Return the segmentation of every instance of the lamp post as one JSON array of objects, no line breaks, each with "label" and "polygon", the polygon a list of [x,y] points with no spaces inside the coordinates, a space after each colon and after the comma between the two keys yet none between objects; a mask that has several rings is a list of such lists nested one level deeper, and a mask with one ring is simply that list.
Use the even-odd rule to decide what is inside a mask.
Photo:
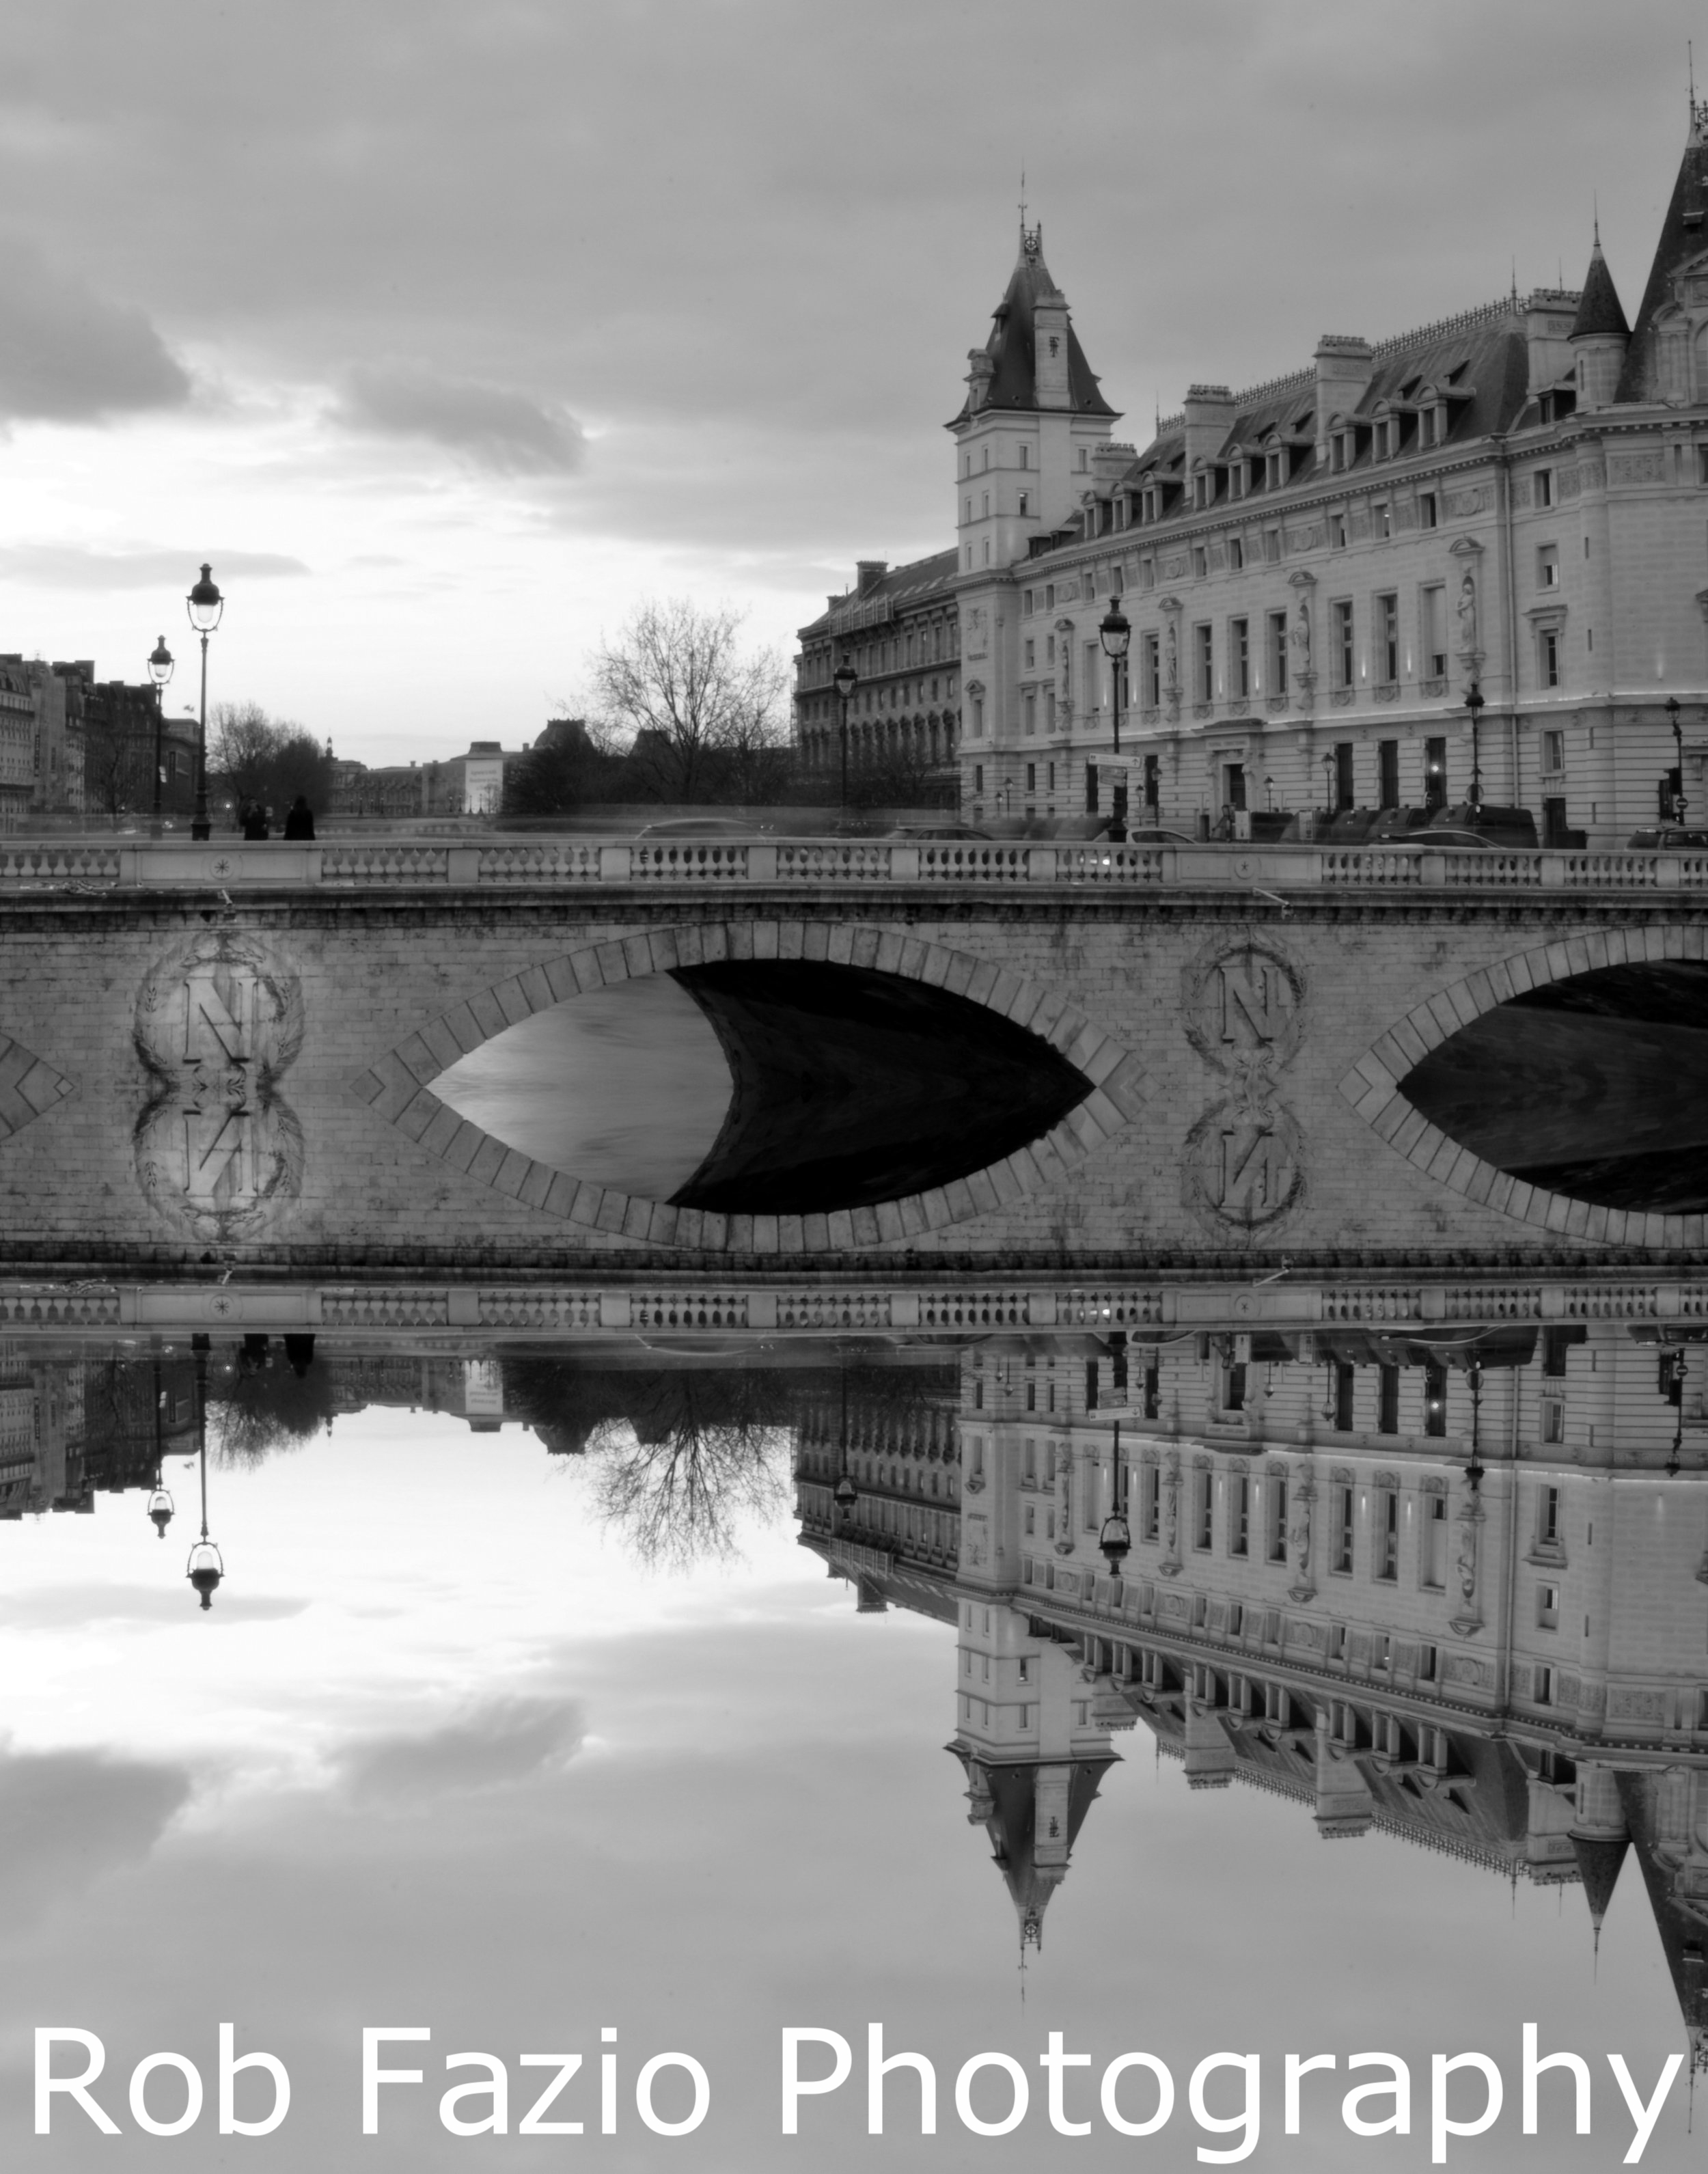
[{"label": "lamp post", "polygon": [[1473,681],[1465,698],[1465,706],[1470,717],[1472,744],[1472,775],[1469,804],[1474,813],[1482,807],[1479,727],[1481,713],[1485,706],[1485,700],[1478,684]]},{"label": "lamp post", "polygon": [[859,677],[846,652],[833,676],[833,683],[840,700],[840,803],[846,818],[847,798],[848,738],[848,716],[850,701],[859,684]]},{"label": "lamp post", "polygon": [[1107,1561],[1111,1576],[1119,1576],[1131,1547],[1130,1524],[1127,1515],[1122,1481],[1120,1425],[1118,1420],[1113,1425],[1111,1508],[1101,1524],[1098,1544]]},{"label": "lamp post", "polygon": [[1675,742],[1677,788],[1673,796],[1674,818],[1680,825],[1684,824],[1689,803],[1684,790],[1684,777],[1681,706],[1676,696],[1669,696],[1665,706],[1670,729]]},{"label": "lamp post", "polygon": [[214,1593],[223,1579],[224,1566],[218,1546],[209,1539],[207,1506],[206,1446],[208,1377],[210,1344],[206,1334],[197,1333],[192,1340],[195,1362],[195,1406],[198,1432],[201,1509],[200,1537],[192,1546],[186,1565],[186,1578],[198,1595],[202,1610],[210,1609]]},{"label": "lamp post", "polygon": [[159,834],[162,812],[164,692],[175,670],[175,661],[166,646],[163,633],[146,662],[156,694],[156,719],[154,733],[154,782],[152,808],[154,835]]},{"label": "lamp post", "polygon": [[1120,754],[1120,729],[1125,703],[1125,671],[1131,636],[1131,625],[1122,612],[1118,598],[1112,598],[1108,611],[1100,624],[1100,639],[1104,652],[1112,663],[1113,752],[1117,758]]},{"label": "lamp post", "polygon": [[197,581],[187,594],[186,607],[189,621],[201,641],[201,688],[195,808],[192,827],[192,840],[205,841],[211,836],[207,803],[206,759],[207,749],[207,671],[208,636],[218,628],[223,614],[224,598],[211,577],[211,565],[204,562]]},{"label": "lamp post", "polygon": [[1325,779],[1325,813],[1331,819],[1336,812],[1335,784],[1336,758],[1332,749],[1324,753],[1322,759]]}]

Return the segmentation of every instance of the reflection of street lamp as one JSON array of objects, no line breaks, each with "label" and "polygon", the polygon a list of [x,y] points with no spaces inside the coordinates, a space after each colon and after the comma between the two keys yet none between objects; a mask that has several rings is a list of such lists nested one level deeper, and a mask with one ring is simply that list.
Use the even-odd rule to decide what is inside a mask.
[{"label": "reflection of street lamp", "polygon": [[1470,716],[1472,743],[1472,776],[1469,804],[1473,812],[1480,810],[1482,804],[1479,729],[1481,711],[1486,705],[1478,685],[1473,682],[1465,698],[1465,706]]},{"label": "reflection of street lamp", "polygon": [[1273,776],[1266,774],[1263,781],[1266,795],[1266,809],[1273,813]]},{"label": "reflection of street lamp", "polygon": [[845,1361],[840,1375],[840,1475],[833,1493],[833,1498],[845,1528],[851,1524],[853,1511],[858,1498],[858,1490],[847,1469],[848,1430],[847,1425],[846,1372]]},{"label": "reflection of street lamp", "polygon": [[207,809],[206,760],[207,752],[207,666],[208,639],[223,616],[224,598],[211,577],[211,565],[203,564],[199,579],[188,593],[186,605],[188,618],[201,641],[201,689],[195,808],[192,827],[192,840],[205,841],[212,835]]},{"label": "reflection of street lamp", "polygon": [[833,684],[840,699],[840,805],[846,815],[847,800],[848,717],[849,702],[859,684],[858,676],[846,652],[833,677]]},{"label": "reflection of street lamp", "polygon": [[1336,757],[1331,749],[1325,752],[1322,759],[1325,777],[1325,811],[1332,818],[1336,811],[1335,781]]},{"label": "reflection of street lamp", "polygon": [[1481,1366],[1473,1360],[1467,1374],[1472,1399],[1472,1448],[1466,1476],[1473,1490],[1478,1489],[1486,1473],[1480,1459],[1480,1410],[1483,1381]]},{"label": "reflection of street lamp", "polygon": [[1131,625],[1122,613],[1118,598],[1111,598],[1109,609],[1100,625],[1100,638],[1103,650],[1113,666],[1112,681],[1113,752],[1119,756],[1121,722],[1125,702],[1125,661],[1130,646]]},{"label": "reflection of street lamp", "polygon": [[1131,1547],[1130,1526],[1122,1497],[1121,1464],[1120,1421],[1114,1422],[1111,1466],[1111,1508],[1102,1522],[1098,1544],[1108,1563],[1111,1576],[1118,1576]]},{"label": "reflection of street lamp", "polygon": [[223,1579],[224,1567],[219,1550],[208,1537],[207,1502],[205,1420],[203,1424],[199,1457],[201,1501],[201,1526],[199,1539],[191,1548],[186,1566],[187,1579],[200,1597],[200,1606],[204,1612],[211,1608],[213,1594]]},{"label": "reflection of street lamp", "polygon": [[156,715],[152,808],[154,830],[158,835],[162,811],[164,692],[173,674],[176,662],[166,646],[163,634],[158,637],[155,648],[148,659],[148,668],[156,692]]}]

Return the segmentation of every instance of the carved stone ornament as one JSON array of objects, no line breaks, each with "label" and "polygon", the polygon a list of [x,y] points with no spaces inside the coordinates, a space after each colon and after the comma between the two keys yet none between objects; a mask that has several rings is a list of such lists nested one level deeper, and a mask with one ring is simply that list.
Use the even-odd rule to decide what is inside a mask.
[{"label": "carved stone ornament", "polygon": [[300,1122],[278,1091],[278,1083],[300,1048],[305,1018],[300,978],[251,934],[224,927],[206,931],[173,947],[152,967],[138,995],[133,1043],[150,1091],[134,1131],[135,1167],[144,1197],[170,1224],[203,1244],[252,1240],[272,1226],[300,1192],[305,1150]]},{"label": "carved stone ornament", "polygon": [[1279,1096],[1277,1073],[1296,1053],[1305,1025],[1305,982],[1298,967],[1275,946],[1249,943],[1212,947],[1189,965],[1182,976],[1182,1024],[1198,1054],[1226,1081],[1226,1092],[1206,1108],[1188,1134],[1182,1159],[1182,1196],[1189,1209],[1212,1227],[1251,1229],[1272,1224],[1301,1203],[1305,1182],[1302,1133]]}]

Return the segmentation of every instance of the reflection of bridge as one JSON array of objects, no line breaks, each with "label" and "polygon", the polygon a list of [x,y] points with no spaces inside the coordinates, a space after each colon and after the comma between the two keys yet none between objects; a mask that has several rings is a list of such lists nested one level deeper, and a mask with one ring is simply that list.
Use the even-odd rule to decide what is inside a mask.
[{"label": "reflection of bridge", "polygon": [[[1540,1319],[1252,1332],[1235,1319],[1184,1333],[997,1334],[964,1350],[958,1455],[944,1458],[932,1442],[846,1441],[824,1415],[802,1436],[797,1471],[802,1538],[874,1609],[894,1603],[957,1625],[955,1751],[1019,1912],[1023,1942],[1035,1940],[1120,1732],[1142,1722],[1199,1789],[1242,1782],[1295,1802],[1328,1839],[1379,1831],[1516,1879],[1582,1884],[1597,1928],[1628,1852],[1635,1850],[1698,2060],[1708,2047],[1703,1940],[1708,1933],[1708,1687],[1699,1647],[1708,1512],[1703,1489],[1708,1355],[1688,1324],[1565,1321]],[[1131,1519],[1132,1551],[1113,1571],[1100,1549],[1105,1517],[1119,1503]],[[832,1492],[845,1471],[857,1493],[844,1511]]]},{"label": "reflection of bridge", "polygon": [[[9,906],[0,1030],[0,1210],[14,1259],[277,1261],[380,1268],[455,1257],[531,1271],[615,1254],[634,1266],[787,1260],[839,1271],[862,1255],[951,1257],[986,1264],[1380,1259],[1404,1263],[1701,1247],[1708,1191],[1649,1176],[1576,1197],[1478,1159],[1408,1101],[1404,1083],[1425,1057],[1484,1013],[1592,974],[1651,982],[1704,975],[1703,860],[1613,856],[1601,873],[1570,856],[1447,857],[1303,854],[1277,872],[1261,854],[991,846],[971,873],[949,865],[963,847],[779,841],[739,846],[523,841],[513,844],[196,848],[19,848],[6,864],[30,880]],[[549,1166],[458,1115],[434,1085],[463,1056],[538,1013],[652,974],[712,971],[743,984],[719,1030],[755,1101],[751,1209],[734,1192],[712,1209],[640,1198]],[[851,1175],[794,1213],[765,1144],[802,1133],[772,1122],[791,1092],[790,1052],[813,1055],[814,1036],[787,1022],[803,974],[834,1009],[840,990],[890,991],[893,1015],[953,1056],[974,1013],[1015,1057],[1084,1083],[1065,1117],[1051,1092],[1013,1097],[1004,1133],[947,1123],[893,1198]],[[860,1034],[846,1035],[832,1067],[846,1097],[880,1101],[895,1065],[860,1075]],[[979,1061],[945,1073],[976,1117]]]}]

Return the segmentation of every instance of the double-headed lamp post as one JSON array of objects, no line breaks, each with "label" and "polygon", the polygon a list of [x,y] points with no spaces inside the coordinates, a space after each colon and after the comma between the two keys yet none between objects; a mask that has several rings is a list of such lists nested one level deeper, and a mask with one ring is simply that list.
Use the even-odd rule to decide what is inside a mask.
[{"label": "double-headed lamp post", "polygon": [[152,808],[154,832],[159,832],[162,811],[164,692],[175,670],[175,661],[161,634],[157,639],[157,645],[148,658],[148,668],[156,692],[156,717],[154,738]]},{"label": "double-headed lamp post", "polygon": [[1483,800],[1480,767],[1480,749],[1479,730],[1481,712],[1485,706],[1485,700],[1478,684],[1473,681],[1465,698],[1465,706],[1471,719],[1472,758],[1472,776],[1469,803],[1473,812],[1481,808]]},{"label": "double-headed lamp post", "polygon": [[859,684],[859,677],[846,652],[831,679],[840,701],[840,801],[845,813],[847,801],[848,720],[849,704]]},{"label": "double-headed lamp post", "polygon": [[211,565],[203,564],[199,580],[187,594],[186,607],[189,621],[201,641],[201,688],[195,808],[192,827],[192,840],[206,841],[211,835],[207,802],[207,669],[208,638],[219,625],[223,614],[224,598],[211,577]]}]

